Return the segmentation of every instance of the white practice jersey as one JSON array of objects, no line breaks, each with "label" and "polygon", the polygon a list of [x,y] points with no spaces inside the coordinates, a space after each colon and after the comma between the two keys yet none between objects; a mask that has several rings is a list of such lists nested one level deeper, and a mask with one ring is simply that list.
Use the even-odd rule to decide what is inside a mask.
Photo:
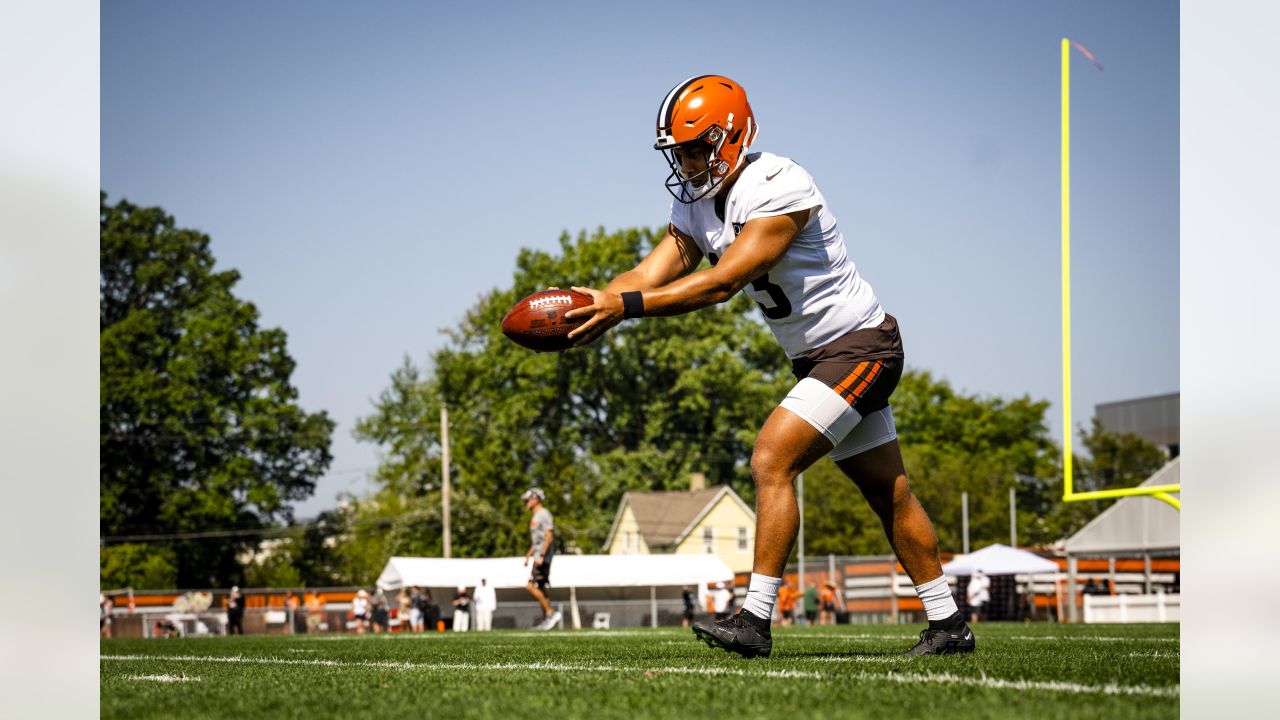
[{"label": "white practice jersey", "polygon": [[747,222],[753,219],[780,215],[809,208],[817,208],[775,267],[743,289],[759,305],[769,325],[789,358],[799,357],[852,331],[880,325],[886,316],[869,284],[861,279],[848,256],[840,229],[811,176],[793,160],[768,153],[750,153],[749,162],[728,194],[722,221],[716,214],[712,195],[687,205],[673,200],[670,221],[676,228],[692,237],[714,266]]}]

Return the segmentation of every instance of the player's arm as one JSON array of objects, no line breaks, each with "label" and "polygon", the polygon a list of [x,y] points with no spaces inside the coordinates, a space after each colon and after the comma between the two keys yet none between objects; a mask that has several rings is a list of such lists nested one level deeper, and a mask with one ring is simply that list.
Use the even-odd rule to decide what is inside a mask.
[{"label": "player's arm", "polygon": [[619,294],[625,291],[643,291],[661,287],[691,272],[701,261],[703,254],[691,237],[669,224],[665,236],[654,249],[634,268],[616,277],[605,287],[605,291]]},{"label": "player's arm", "polygon": [[[739,235],[715,266],[689,274],[642,293],[643,316],[667,316],[681,314],[726,301],[752,281],[769,271],[782,257],[795,237],[807,223],[810,208],[782,215],[754,219],[747,222]],[[577,345],[588,344],[624,318],[624,307],[621,291],[613,289],[612,283],[604,291],[574,287],[577,291],[592,295],[594,305],[569,311],[564,317],[593,316],[569,334]]]}]

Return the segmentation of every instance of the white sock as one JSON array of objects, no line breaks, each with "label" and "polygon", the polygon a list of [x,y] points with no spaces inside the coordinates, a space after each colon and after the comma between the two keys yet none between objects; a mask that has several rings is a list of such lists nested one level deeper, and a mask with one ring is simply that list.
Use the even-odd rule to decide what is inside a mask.
[{"label": "white sock", "polygon": [[749,582],[748,592],[743,604],[743,609],[762,619],[771,620],[773,609],[777,599],[778,590],[782,583],[783,579],[752,573]]},{"label": "white sock", "polygon": [[931,621],[944,619],[958,612],[958,608],[947,582],[946,576],[942,575],[931,581],[914,587],[925,608],[927,619]]}]

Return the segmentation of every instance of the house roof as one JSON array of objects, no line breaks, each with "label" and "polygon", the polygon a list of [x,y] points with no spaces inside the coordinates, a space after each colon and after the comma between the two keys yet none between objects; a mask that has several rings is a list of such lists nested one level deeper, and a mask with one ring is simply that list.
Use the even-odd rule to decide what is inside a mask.
[{"label": "house roof", "polygon": [[611,543],[619,520],[625,508],[629,505],[645,542],[651,547],[668,547],[679,543],[705,514],[720,500],[721,496],[728,494],[754,519],[754,513],[728,485],[721,485],[693,491],[643,492],[629,492],[624,495],[618,513],[606,544]]}]

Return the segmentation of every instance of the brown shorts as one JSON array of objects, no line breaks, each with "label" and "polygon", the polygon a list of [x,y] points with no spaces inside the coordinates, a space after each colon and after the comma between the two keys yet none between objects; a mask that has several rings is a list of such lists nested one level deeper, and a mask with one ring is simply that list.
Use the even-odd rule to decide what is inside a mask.
[{"label": "brown shorts", "polygon": [[904,353],[896,319],[887,313],[885,319],[879,326],[851,332],[792,361],[792,371],[798,381],[809,377],[819,380],[839,394],[863,417],[885,407],[902,374]]}]

